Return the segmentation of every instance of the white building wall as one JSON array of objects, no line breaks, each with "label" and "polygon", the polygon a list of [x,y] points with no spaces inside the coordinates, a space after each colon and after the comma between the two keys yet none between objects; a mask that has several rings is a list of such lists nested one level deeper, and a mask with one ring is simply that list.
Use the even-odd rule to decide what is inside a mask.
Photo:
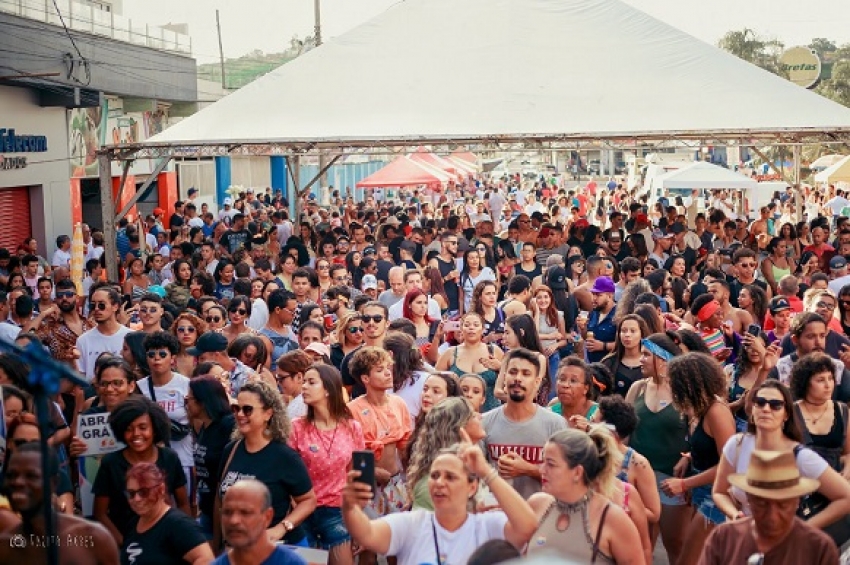
[{"label": "white building wall", "polygon": [[[62,234],[72,235],[70,175],[66,109],[62,108],[42,108],[37,105],[37,95],[28,89],[0,86],[0,128],[15,129],[17,134],[46,136],[48,151],[41,153],[5,154],[9,156],[26,156],[29,166],[19,170],[0,170],[0,191],[4,188],[26,186],[30,187],[30,193],[33,234],[39,241],[40,251],[49,257],[55,247],[55,237]],[[3,222],[14,221],[14,218],[0,218]]]}]

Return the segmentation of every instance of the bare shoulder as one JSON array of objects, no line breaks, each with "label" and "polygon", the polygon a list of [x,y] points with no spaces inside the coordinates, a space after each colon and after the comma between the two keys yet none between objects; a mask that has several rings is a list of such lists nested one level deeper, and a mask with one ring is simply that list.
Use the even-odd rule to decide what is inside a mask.
[{"label": "bare shoulder", "polygon": [[554,499],[551,495],[543,492],[538,492],[529,497],[528,503],[536,514],[539,516],[551,505]]}]

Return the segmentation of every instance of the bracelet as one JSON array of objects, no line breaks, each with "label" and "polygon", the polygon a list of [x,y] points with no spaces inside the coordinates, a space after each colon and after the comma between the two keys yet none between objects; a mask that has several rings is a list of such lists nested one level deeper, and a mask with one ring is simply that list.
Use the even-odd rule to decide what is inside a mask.
[{"label": "bracelet", "polygon": [[482,479],[485,485],[489,486],[492,481],[496,478],[498,477],[498,471],[494,468],[492,468],[490,472]]},{"label": "bracelet", "polygon": [[683,493],[687,490],[685,486],[685,481],[684,479],[680,479],[680,485]]}]

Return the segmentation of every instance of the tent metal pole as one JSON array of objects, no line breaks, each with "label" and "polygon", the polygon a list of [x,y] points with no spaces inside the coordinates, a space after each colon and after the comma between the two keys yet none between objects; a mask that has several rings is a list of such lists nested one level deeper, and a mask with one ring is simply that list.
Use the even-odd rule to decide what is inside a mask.
[{"label": "tent metal pole", "polygon": [[800,161],[801,157],[801,145],[799,144],[793,145],[794,171],[793,178],[794,182],[794,186],[797,193],[796,220],[801,222],[803,215],[803,197],[801,183],[801,165]]},{"label": "tent metal pole", "polygon": [[129,170],[132,165],[132,160],[126,160],[123,165],[123,169],[121,179],[119,186],[117,195],[115,198],[115,207],[119,206],[120,204]]},{"label": "tent metal pole", "polygon": [[157,179],[159,174],[164,170],[170,161],[172,157],[164,157],[159,162],[152,173],[148,177],[141,187],[137,189],[135,194],[130,199],[127,203],[117,215],[114,221],[118,222],[126,216],[129,211],[138,201],[151,184]]},{"label": "tent metal pole", "polygon": [[116,235],[115,202],[112,187],[111,164],[111,150],[103,150],[98,154],[102,221],[103,223],[105,263],[108,281],[118,282],[118,269]]}]

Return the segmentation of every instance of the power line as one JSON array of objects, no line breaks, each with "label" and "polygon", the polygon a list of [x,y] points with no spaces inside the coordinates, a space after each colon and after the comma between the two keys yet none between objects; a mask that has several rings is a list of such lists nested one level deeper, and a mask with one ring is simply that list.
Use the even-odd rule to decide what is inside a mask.
[{"label": "power line", "polygon": [[[57,0],[53,0],[53,4],[66,35],[80,58],[80,60],[86,73],[86,81],[84,85],[87,86],[91,83],[91,76],[90,69],[86,60],[79,49],[66,24],[65,23],[64,18],[58,5]],[[73,78],[77,82],[84,84],[73,76],[73,61],[69,73],[69,78]]]}]

